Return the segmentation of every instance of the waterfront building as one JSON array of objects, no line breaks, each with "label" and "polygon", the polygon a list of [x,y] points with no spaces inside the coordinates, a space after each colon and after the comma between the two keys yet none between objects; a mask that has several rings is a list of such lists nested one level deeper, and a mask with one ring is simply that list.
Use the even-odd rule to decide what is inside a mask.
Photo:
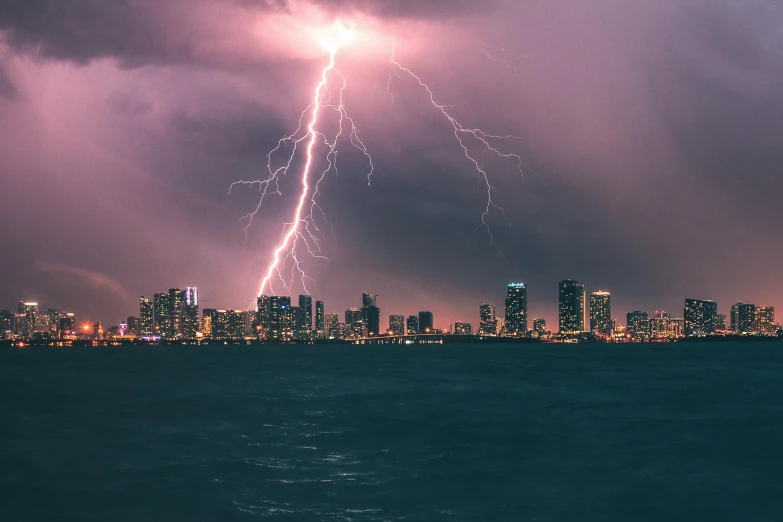
[{"label": "waterfront building", "polygon": [[286,340],[286,329],[288,325],[287,315],[288,311],[291,306],[290,297],[286,296],[271,296],[269,299],[269,330],[268,339],[272,341],[279,341]]},{"label": "waterfront building", "polygon": [[407,330],[407,334],[419,334],[419,321],[418,316],[409,316],[407,319],[406,326]]},{"label": "waterfront building", "polygon": [[757,320],[756,331],[763,335],[772,336],[777,335],[777,326],[775,321],[774,306],[762,305],[756,308],[756,316]]},{"label": "waterfront building", "polygon": [[182,318],[181,329],[182,337],[186,339],[195,339],[199,330],[199,315],[198,292],[196,287],[188,287],[184,292],[182,303]]},{"label": "waterfront building", "polygon": [[404,326],[405,318],[401,315],[389,315],[389,329],[392,335],[404,335],[405,331]]},{"label": "waterfront building", "polygon": [[325,314],[325,333],[328,338],[337,338],[337,328],[339,323],[339,319],[338,314],[335,313]]},{"label": "waterfront building", "polygon": [[483,336],[496,336],[498,331],[498,327],[496,315],[496,310],[494,305],[487,303],[480,305],[480,315],[479,334]]},{"label": "waterfront building", "polygon": [[662,340],[671,338],[670,325],[671,318],[669,313],[662,311],[656,311],[650,321],[650,335],[652,339]]},{"label": "waterfront building", "polygon": [[427,333],[431,332],[434,328],[433,313],[429,311],[420,311],[418,315],[418,323],[419,333]]},{"label": "waterfront building", "polygon": [[737,303],[738,323],[738,334],[751,334],[756,333],[756,306],[753,304],[741,303]]},{"label": "waterfront building", "polygon": [[313,329],[313,298],[309,295],[299,295],[299,315],[300,313],[298,328],[298,334],[300,339],[305,340],[311,337]]},{"label": "waterfront building", "polygon": [[149,299],[141,295],[140,300],[139,316],[140,320],[139,329],[139,333],[146,336],[152,334],[154,330],[153,327],[154,324],[153,319],[153,306]]},{"label": "waterfront building", "polygon": [[604,336],[611,335],[612,330],[611,309],[611,293],[600,290],[590,293],[589,304],[590,331]]},{"label": "waterfront building", "polygon": [[585,286],[579,283],[575,280],[568,279],[560,281],[559,286],[559,332],[562,334],[576,334],[585,331]]},{"label": "waterfront building", "polygon": [[153,300],[153,326],[155,334],[156,334],[162,337],[169,337],[171,329],[170,316],[170,306],[169,293],[165,293],[155,293]]},{"label": "waterfront building", "polygon": [[648,312],[636,310],[635,311],[627,313],[626,332],[627,336],[634,341],[645,341],[650,339],[650,325]]},{"label": "waterfront building", "polygon": [[507,285],[507,296],[505,300],[505,329],[508,336],[517,337],[525,337],[527,333],[527,327],[528,323],[527,318],[527,289],[525,283],[518,282],[516,283],[511,283]]},{"label": "waterfront building", "polygon": [[16,318],[16,324],[17,334],[24,339],[31,338],[36,331],[39,322],[38,311],[38,303],[32,302],[26,302],[20,301],[18,305],[18,312]]},{"label": "waterfront building", "polygon": [[377,306],[377,295],[379,294],[373,293],[363,293],[362,300],[362,307],[372,306],[373,307]]},{"label": "waterfront building", "polygon": [[345,323],[352,326],[362,321],[363,317],[362,310],[356,307],[351,307],[345,311]]},{"label": "waterfront building", "polygon": [[13,337],[14,327],[14,314],[8,310],[0,310],[0,340],[4,340],[9,339]]},{"label": "waterfront building", "polygon": [[711,300],[685,299],[684,316],[684,333],[686,337],[711,335],[715,333],[717,320],[717,303]]},{"label": "waterfront building", "polygon": [[62,335],[68,335],[73,334],[76,330],[76,325],[75,314],[72,312],[63,311],[60,315],[59,330]]},{"label": "waterfront building", "polygon": [[455,322],[455,329],[454,333],[457,335],[472,335],[473,331],[472,330],[472,324],[467,322]]},{"label": "waterfront building", "polygon": [[547,334],[546,320],[543,318],[535,318],[533,321],[533,331],[539,334],[539,336]]},{"label": "waterfront building", "polygon": [[256,298],[256,311],[254,324],[256,331],[256,338],[261,341],[269,340],[270,336],[270,296],[263,295]]},{"label": "waterfront building", "polygon": [[323,301],[316,301],[315,306],[315,328],[318,338],[324,338],[326,334],[325,326],[324,303]]},{"label": "waterfront building", "polygon": [[178,338],[182,336],[182,320],[183,298],[183,291],[178,288],[173,288],[169,290],[169,330],[168,337],[173,338]]}]

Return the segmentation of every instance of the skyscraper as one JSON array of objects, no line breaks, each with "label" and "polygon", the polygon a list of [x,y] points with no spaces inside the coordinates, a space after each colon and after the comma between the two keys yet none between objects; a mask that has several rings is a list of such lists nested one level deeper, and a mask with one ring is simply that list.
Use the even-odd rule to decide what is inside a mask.
[{"label": "skyscraper", "polygon": [[589,304],[590,328],[591,332],[606,336],[611,334],[612,327],[611,324],[611,296],[609,292],[599,290],[591,293]]},{"label": "skyscraper", "polygon": [[359,323],[363,322],[363,317],[362,310],[353,306],[345,311],[345,323],[352,327]]},{"label": "skyscraper", "polygon": [[546,320],[543,318],[536,318],[533,322],[533,331],[539,334],[539,335],[543,335],[547,333]]},{"label": "skyscraper", "polygon": [[561,334],[570,334],[579,333],[584,331],[585,315],[585,287],[576,280],[567,279],[559,282],[559,330]]},{"label": "skyscraper", "polygon": [[169,290],[169,328],[170,326],[169,337],[173,338],[182,337],[182,330],[183,295],[183,290],[177,288],[173,288]]},{"label": "skyscraper", "polygon": [[405,320],[404,316],[400,315],[389,315],[389,329],[393,335],[404,335],[404,324]]},{"label": "skyscraper", "polygon": [[287,340],[287,329],[289,326],[287,317],[290,306],[290,297],[286,296],[271,296],[269,299],[269,314],[270,318],[269,323],[269,339],[275,341]]},{"label": "skyscraper", "polygon": [[338,314],[334,313],[330,313],[325,315],[325,333],[328,338],[337,337],[336,332],[339,322],[339,318]]},{"label": "skyscraper", "polygon": [[299,295],[299,315],[300,313],[299,326],[300,330],[299,335],[309,338],[313,329],[313,298],[309,295]]},{"label": "skyscraper", "polygon": [[756,306],[753,304],[737,303],[738,319],[738,333],[743,334],[751,334],[756,332]]},{"label": "skyscraper", "polygon": [[182,337],[186,339],[195,339],[196,335],[199,330],[199,315],[198,292],[196,287],[188,287],[184,292],[182,307]]},{"label": "skyscraper", "polygon": [[684,333],[686,337],[710,335],[714,334],[716,329],[717,313],[717,303],[709,300],[685,299],[684,316]]},{"label": "skyscraper", "polygon": [[743,303],[739,302],[734,304],[730,308],[730,330],[735,333],[740,333],[739,318],[739,306]]},{"label": "skyscraper", "polygon": [[256,303],[256,314],[255,323],[257,339],[264,341],[270,339],[270,300],[269,296],[263,295],[257,298]]},{"label": "skyscraper", "polygon": [[480,317],[479,334],[483,336],[497,336],[497,323],[495,306],[491,304],[485,303],[480,306]]},{"label": "skyscraper", "polygon": [[23,338],[28,338],[32,337],[36,330],[39,322],[38,313],[38,304],[34,302],[26,302],[20,301],[18,305],[17,325],[17,333]]},{"label": "skyscraper", "polygon": [[60,319],[59,330],[61,333],[61,335],[65,335],[73,333],[76,329],[76,325],[75,314],[72,312],[63,311],[60,315]]},{"label": "skyscraper", "polygon": [[434,327],[433,314],[429,311],[420,311],[418,315],[418,328],[420,333],[428,333],[432,331]]},{"label": "skyscraper", "polygon": [[14,326],[14,314],[8,310],[0,310],[0,339],[4,340],[7,339],[12,338],[13,334]]},{"label": "skyscraper", "polygon": [[408,335],[415,334],[419,334],[419,320],[417,316],[408,316],[406,324],[407,333]]},{"label": "skyscraper", "polygon": [[324,303],[323,301],[316,301],[315,306],[315,329],[319,338],[322,338],[326,336],[325,326]]},{"label": "skyscraper", "polygon": [[507,296],[505,300],[505,324],[507,335],[514,337],[524,337],[527,332],[527,289],[524,283],[519,282],[507,284]]},{"label": "skyscraper", "polygon": [[777,326],[775,321],[774,306],[762,305],[756,308],[757,323],[756,324],[756,331],[761,334],[771,336],[777,334]]},{"label": "skyscraper", "polygon": [[472,324],[465,322],[455,322],[455,335],[472,335]]},{"label": "skyscraper", "polygon": [[375,293],[363,293],[362,302],[362,306],[377,306],[377,294]]},{"label": "skyscraper", "polygon": [[151,335],[153,332],[153,307],[148,298],[141,296],[140,299],[140,312],[139,317],[140,321],[139,328],[139,333],[142,335]]},{"label": "skyscraper", "polygon": [[652,339],[667,339],[672,337],[670,325],[671,319],[670,314],[664,311],[656,311],[650,321],[650,335]]},{"label": "skyscraper", "polygon": [[155,293],[153,301],[154,306],[153,310],[154,324],[154,332],[161,337],[169,337],[171,329],[170,314],[170,306],[169,293]]},{"label": "skyscraper", "polygon": [[650,329],[649,316],[647,312],[637,310],[627,313],[626,333],[635,341],[645,341],[649,339],[650,333]]},{"label": "skyscraper", "polygon": [[367,326],[368,335],[373,336],[377,336],[380,332],[380,309],[376,306],[363,306],[362,313],[364,322]]}]

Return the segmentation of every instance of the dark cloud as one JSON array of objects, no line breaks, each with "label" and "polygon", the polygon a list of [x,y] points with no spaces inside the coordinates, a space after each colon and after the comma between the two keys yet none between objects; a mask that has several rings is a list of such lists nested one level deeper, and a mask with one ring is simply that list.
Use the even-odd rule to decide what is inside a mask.
[{"label": "dark cloud", "polygon": [[0,98],[13,101],[17,98],[19,93],[17,88],[1,61],[0,62]]},{"label": "dark cloud", "polygon": [[359,12],[385,18],[447,20],[468,15],[493,13],[498,4],[497,0],[314,0],[316,4],[324,7],[334,12]]}]

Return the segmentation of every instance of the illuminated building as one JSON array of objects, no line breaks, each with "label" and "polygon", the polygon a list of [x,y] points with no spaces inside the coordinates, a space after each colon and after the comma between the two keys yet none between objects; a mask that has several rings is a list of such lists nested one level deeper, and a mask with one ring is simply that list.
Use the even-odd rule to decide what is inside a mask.
[{"label": "illuminated building", "polygon": [[546,320],[543,318],[535,318],[533,321],[533,331],[540,335],[544,335],[547,333]]},{"label": "illuminated building", "polygon": [[257,338],[262,341],[270,339],[270,300],[269,296],[263,295],[257,298],[256,303],[256,309],[255,326],[257,330]]},{"label": "illuminated building", "polygon": [[751,334],[756,332],[756,306],[753,304],[748,304],[739,302],[737,305],[738,329],[738,333],[743,334]]},{"label": "illuminated building", "polygon": [[526,336],[527,330],[527,289],[525,283],[510,283],[507,287],[507,296],[505,300],[505,329],[508,336],[517,337],[522,337]]},{"label": "illuminated building", "polygon": [[93,326],[93,336],[97,339],[103,339],[104,332],[102,322],[98,321]]},{"label": "illuminated building", "polygon": [[432,331],[434,327],[433,314],[429,311],[420,311],[418,315],[418,327],[419,333],[428,333]]},{"label": "illuminated building", "polygon": [[18,311],[16,323],[17,333],[19,336],[26,339],[32,337],[38,325],[38,304],[33,302],[22,302],[20,301],[18,305]]},{"label": "illuminated building", "polygon": [[169,329],[167,337],[174,338],[182,336],[182,325],[183,295],[183,291],[178,288],[169,289]]},{"label": "illuminated building", "polygon": [[208,308],[202,310],[202,330],[203,338],[210,340],[214,339],[216,331],[215,325],[215,321],[217,312],[218,311],[214,309]]},{"label": "illuminated building", "polygon": [[671,338],[680,338],[684,336],[684,318],[669,318],[669,332]]},{"label": "illuminated building", "polygon": [[76,327],[75,314],[72,312],[63,311],[60,315],[59,330],[62,334],[71,334],[76,331]]},{"label": "illuminated building", "polygon": [[324,325],[326,336],[329,338],[336,338],[337,334],[336,330],[339,322],[339,318],[338,314],[331,313],[325,315],[325,325]]},{"label": "illuminated building", "polygon": [[562,334],[571,334],[580,333],[585,330],[585,287],[576,280],[567,279],[559,282],[559,332]]},{"label": "illuminated building", "polygon": [[756,330],[757,332],[764,335],[773,336],[777,334],[777,326],[775,322],[774,306],[763,305],[756,308],[756,314],[757,321]]},{"label": "illuminated building", "polygon": [[153,324],[153,308],[148,298],[141,296],[140,299],[139,333],[142,335],[151,335],[154,331]]},{"label": "illuminated building", "polygon": [[455,335],[472,335],[472,324],[465,322],[455,322]]},{"label": "illuminated building", "polygon": [[716,329],[717,315],[717,303],[709,300],[686,299],[684,310],[684,333],[686,337],[711,335],[715,333]]},{"label": "illuminated building", "polygon": [[198,292],[196,287],[189,287],[184,291],[182,309],[182,320],[181,327],[182,337],[186,339],[195,339],[196,335],[199,330],[199,315]]},{"label": "illuminated building", "polygon": [[313,328],[313,301],[311,296],[307,295],[299,295],[299,314],[297,327],[298,339],[303,340],[309,340],[312,334]]},{"label": "illuminated building", "polygon": [[367,327],[367,333],[371,336],[377,336],[380,331],[380,309],[374,305],[367,305],[362,307],[362,318]]},{"label": "illuminated building", "polygon": [[364,319],[360,319],[360,320],[352,324],[350,329],[351,337],[356,338],[363,338],[368,336],[368,329],[367,325],[364,321]]},{"label": "illuminated building", "polygon": [[326,333],[325,326],[324,305],[324,301],[316,301],[315,306],[315,329],[319,338],[323,338]]},{"label": "illuminated building", "polygon": [[345,323],[352,326],[362,321],[363,319],[362,310],[353,306],[345,311]]},{"label": "illuminated building", "polygon": [[494,305],[485,303],[480,306],[480,317],[479,334],[483,336],[497,336],[497,327],[496,310]]},{"label": "illuminated building", "polygon": [[9,339],[13,337],[14,325],[14,314],[7,310],[0,310],[0,340]]},{"label": "illuminated building", "polygon": [[404,335],[405,331],[405,320],[404,316],[400,315],[389,315],[389,329],[393,335]]},{"label": "illuminated building", "polygon": [[411,335],[412,334],[419,334],[419,320],[417,316],[409,316],[407,319],[406,330],[407,328],[407,334]]},{"label": "illuminated building", "polygon": [[611,335],[612,328],[611,315],[611,296],[609,292],[599,290],[591,293],[589,301],[590,332],[603,335]]},{"label": "illuminated building", "polygon": [[211,340],[239,340],[244,337],[245,325],[245,314],[240,310],[227,310],[203,309],[203,338]]},{"label": "illuminated building", "polygon": [[739,333],[740,329],[739,328],[739,306],[742,302],[737,302],[739,303],[733,304],[730,308],[730,330],[735,333]]},{"label": "illuminated building", "polygon": [[46,309],[44,316],[45,316],[45,321],[38,330],[49,332],[53,334],[57,333],[59,329],[59,324],[60,314],[59,310],[53,309]]},{"label": "illuminated building", "polygon": [[659,340],[672,338],[670,325],[671,317],[666,311],[656,311],[650,321],[650,335],[652,339],[657,339]]},{"label": "illuminated building", "polygon": [[269,314],[270,318],[269,323],[269,339],[273,341],[281,341],[290,340],[292,336],[294,324],[290,319],[289,309],[291,308],[290,297],[284,296],[271,296],[269,299]]},{"label": "illuminated building", "polygon": [[153,313],[154,324],[153,322],[154,333],[162,337],[169,337],[171,329],[170,316],[170,306],[169,293],[155,293],[153,301],[154,306]]},{"label": "illuminated building", "polygon": [[139,331],[139,319],[134,316],[129,316],[126,321],[127,329],[128,334],[138,335]]},{"label": "illuminated building", "polygon": [[716,330],[721,331],[723,331],[722,332],[726,330],[726,315],[724,314],[718,314],[716,320]]},{"label": "illuminated building", "polygon": [[648,313],[637,310],[627,313],[626,334],[634,341],[642,341],[649,340],[650,334],[650,325]]},{"label": "illuminated building", "polygon": [[333,337],[334,339],[343,340],[347,339],[352,336],[351,329],[351,325],[344,323],[335,323],[331,331],[330,337]]}]

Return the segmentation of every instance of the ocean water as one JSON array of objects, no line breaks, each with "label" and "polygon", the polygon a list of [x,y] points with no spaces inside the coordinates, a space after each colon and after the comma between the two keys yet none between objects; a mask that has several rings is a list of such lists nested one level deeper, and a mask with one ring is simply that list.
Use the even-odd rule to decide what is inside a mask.
[{"label": "ocean water", "polygon": [[602,345],[464,345],[429,347],[290,346],[286,347],[164,347],[0,349],[0,521],[249,521],[253,520],[568,521],[783,521],[783,344]]}]

